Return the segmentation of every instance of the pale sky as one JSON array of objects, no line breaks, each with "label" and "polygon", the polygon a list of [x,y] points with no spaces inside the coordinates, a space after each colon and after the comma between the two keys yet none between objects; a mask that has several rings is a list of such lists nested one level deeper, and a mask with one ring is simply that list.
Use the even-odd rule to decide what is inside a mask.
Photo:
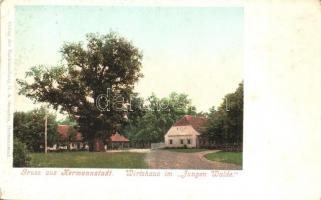
[{"label": "pale sky", "polygon": [[[24,78],[24,73],[32,66],[43,64],[53,66],[58,64],[61,59],[60,49],[64,41],[70,42],[75,41],[85,41],[85,35],[92,32],[104,34],[111,30],[132,41],[134,45],[143,51],[143,65],[142,72],[145,76],[137,84],[135,90],[144,97],[148,97],[153,92],[160,97],[166,96],[172,92],[185,93],[191,98],[198,111],[207,111],[212,106],[219,106],[224,95],[234,91],[243,79],[243,8],[213,7],[138,7],[68,6],[17,6],[15,17],[15,56],[16,78]],[[16,97],[15,110],[29,110],[35,107],[32,102],[23,96],[19,96],[16,90]]]}]

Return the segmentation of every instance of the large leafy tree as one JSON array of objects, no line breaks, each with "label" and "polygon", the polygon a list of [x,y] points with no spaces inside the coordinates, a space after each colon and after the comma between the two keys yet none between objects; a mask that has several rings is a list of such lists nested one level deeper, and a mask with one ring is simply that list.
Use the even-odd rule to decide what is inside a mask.
[{"label": "large leafy tree", "polygon": [[[83,135],[85,139],[89,142],[90,150],[98,150],[95,146],[97,139],[106,139],[115,130],[121,126],[125,119],[126,111],[123,107],[125,100],[121,103],[118,93],[125,97],[129,97],[132,92],[134,85],[142,75],[140,72],[142,56],[141,52],[132,43],[112,32],[105,35],[93,34],[88,34],[86,43],[68,43],[64,44],[61,50],[62,56],[64,61],[63,65],[54,67],[36,66],[26,73],[27,78],[32,78],[31,83],[24,80],[17,80],[20,87],[20,93],[38,102],[47,102],[55,109],[68,113],[72,118],[76,119],[79,126],[79,130]],[[108,98],[100,98],[102,94],[106,94],[109,89]],[[118,103],[114,103],[115,95]],[[100,105],[99,110],[96,105]]]},{"label": "large leafy tree", "polygon": [[52,113],[48,113],[45,108],[41,107],[42,108],[37,109],[27,112],[14,112],[14,138],[16,138],[27,146],[28,150],[36,152],[40,152],[40,145],[44,146],[45,136],[44,131],[45,133],[45,117],[47,112],[48,130],[48,137],[47,141],[49,146],[50,146],[56,143],[58,139],[57,130],[56,116]]}]

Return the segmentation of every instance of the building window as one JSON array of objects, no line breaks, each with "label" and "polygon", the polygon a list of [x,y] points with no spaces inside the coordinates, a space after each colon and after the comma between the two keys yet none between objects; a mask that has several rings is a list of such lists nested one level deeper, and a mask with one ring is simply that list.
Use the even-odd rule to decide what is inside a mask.
[{"label": "building window", "polygon": [[191,142],[189,138],[187,141],[188,144],[191,144]]},{"label": "building window", "polygon": [[170,138],[169,143],[172,144],[172,139],[171,140]]},{"label": "building window", "polygon": [[184,143],[183,139],[180,140],[181,144],[185,144]]}]

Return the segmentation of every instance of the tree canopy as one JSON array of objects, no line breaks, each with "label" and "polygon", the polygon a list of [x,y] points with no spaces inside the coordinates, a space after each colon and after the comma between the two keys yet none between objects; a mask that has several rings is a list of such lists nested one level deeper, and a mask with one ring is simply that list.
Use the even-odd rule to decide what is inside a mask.
[{"label": "tree canopy", "polygon": [[27,112],[14,112],[14,136],[27,146],[28,150],[35,152],[41,151],[40,145],[44,146],[45,136],[44,137],[45,125],[45,117],[47,111],[48,130],[47,134],[48,136],[48,145],[50,146],[56,143],[58,140],[57,130],[56,115],[50,113],[43,107]]},{"label": "tree canopy", "polygon": [[239,84],[239,85],[235,92],[225,95],[222,103],[217,110],[213,108],[210,109],[210,113],[208,115],[208,121],[203,131],[203,136],[210,140],[214,141],[218,144],[234,144],[241,145],[243,141],[243,82]]},{"label": "tree canopy", "polygon": [[[79,42],[75,43],[65,43],[61,50],[63,61],[63,65],[50,67],[46,66],[34,66],[26,74],[26,79],[31,78],[31,81],[23,80],[16,80],[20,86],[19,93],[24,95],[36,102],[45,102],[50,104],[53,108],[67,113],[78,122],[80,132],[89,143],[90,148],[92,151],[95,138],[106,138],[124,123],[127,110],[122,110],[126,98],[131,95],[135,84],[142,75],[140,71],[141,69],[142,54],[138,48],[124,38],[112,32],[105,35],[93,34],[88,34],[86,43]],[[111,99],[104,98],[100,98],[102,94],[106,94],[109,89]],[[109,109],[98,109],[97,105],[103,101],[103,108]],[[119,105],[119,100],[122,100]]]}]

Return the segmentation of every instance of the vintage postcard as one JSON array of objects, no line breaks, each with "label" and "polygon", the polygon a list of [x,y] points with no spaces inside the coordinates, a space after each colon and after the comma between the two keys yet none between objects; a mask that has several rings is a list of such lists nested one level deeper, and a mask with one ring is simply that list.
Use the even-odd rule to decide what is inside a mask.
[{"label": "vintage postcard", "polygon": [[[178,193],[171,196],[177,199],[193,199],[199,196],[192,193],[191,188],[184,192],[183,188],[194,181],[199,194],[202,186],[209,192],[211,184],[220,188],[228,188],[227,183],[231,182],[231,189],[248,179],[243,176],[252,173],[249,177],[253,178],[256,171],[252,155],[259,152],[253,144],[244,142],[247,134],[244,122],[244,88],[253,88],[253,76],[247,73],[248,83],[244,73],[246,49],[245,36],[248,32],[245,26],[246,12],[244,4],[237,3],[227,4],[216,2],[198,3],[194,1],[187,3],[114,2],[78,3],[45,4],[25,2],[11,4],[5,1],[6,10],[0,9],[4,28],[1,24],[1,45],[6,56],[6,67],[2,71],[5,75],[1,87],[6,90],[5,96],[6,114],[2,122],[6,124],[2,143],[6,150],[4,154],[6,179],[0,184],[0,199],[32,199],[71,198],[71,194],[66,194],[66,187],[74,186],[83,191],[72,197],[83,199],[128,199],[128,195],[120,191],[122,184],[132,194],[147,186],[147,195],[137,194],[136,199],[146,198],[150,192],[155,193],[154,181],[164,188],[167,183],[172,187],[181,182]],[[50,196],[50,190],[38,183],[44,181],[50,187],[60,182],[64,188]],[[35,183],[48,192],[35,192],[29,183]],[[245,168],[243,152],[248,150],[249,168]],[[95,194],[85,193],[86,187],[102,191]],[[258,93],[252,92],[249,98],[254,106]],[[236,196],[221,192],[218,196],[230,199]],[[212,197],[207,192],[199,197],[208,198]],[[17,183],[21,180],[21,186],[15,186],[12,180]],[[236,193],[242,193],[240,187]],[[137,181],[140,185],[132,186]],[[159,199],[165,198],[160,194]]]},{"label": "vintage postcard", "polygon": [[[14,154],[13,167],[131,168],[166,169],[242,169],[243,105],[243,8],[179,7],[134,7],[74,6],[15,6],[15,91],[13,135],[15,146],[28,155]],[[214,86],[207,89],[207,85]]]}]

